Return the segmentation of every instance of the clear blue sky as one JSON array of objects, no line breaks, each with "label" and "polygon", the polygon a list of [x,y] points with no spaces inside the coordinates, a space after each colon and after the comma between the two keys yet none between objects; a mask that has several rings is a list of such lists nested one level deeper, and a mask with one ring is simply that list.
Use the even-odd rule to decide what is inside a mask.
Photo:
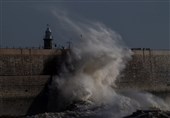
[{"label": "clear blue sky", "polygon": [[43,38],[47,23],[51,25],[51,28],[53,32],[54,42],[63,45],[65,44],[67,40],[61,39],[62,35],[67,35],[59,31],[60,28],[58,27],[56,19],[50,12],[50,8],[62,9],[69,12],[69,14],[76,14],[76,16],[89,20],[102,22],[103,24],[117,32],[122,36],[124,41],[128,47],[133,48],[141,48],[164,49],[170,49],[170,0],[1,0],[0,5],[0,30],[1,28],[0,37],[0,47],[38,47],[39,45],[43,46]]}]

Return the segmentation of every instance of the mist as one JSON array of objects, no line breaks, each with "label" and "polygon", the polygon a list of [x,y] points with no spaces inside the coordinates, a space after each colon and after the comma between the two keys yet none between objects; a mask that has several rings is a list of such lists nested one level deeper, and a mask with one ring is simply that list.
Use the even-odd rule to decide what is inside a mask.
[{"label": "mist", "polygon": [[[136,91],[127,90],[129,91],[120,92],[116,90],[116,86],[115,82],[119,77],[123,69],[125,69],[127,63],[131,58],[133,54],[129,48],[124,44],[122,39],[120,35],[100,22],[94,21],[90,21],[83,19],[79,18],[75,18],[67,12],[53,9],[51,12],[56,19],[56,22],[61,26],[63,31],[70,36],[75,38],[71,40],[72,42],[71,49],[71,53],[68,53],[67,65],[63,63],[61,73],[53,77],[52,85],[50,86],[52,93],[49,100],[49,109],[52,108],[57,111],[61,111],[70,105],[78,103],[84,103],[77,105],[79,109],[86,110],[90,110],[95,112],[96,116],[115,117],[115,118],[122,117],[126,115],[130,114],[138,109],[148,109],[154,107],[165,110],[169,110],[169,105],[159,98],[149,93],[145,92]],[[91,109],[97,108],[99,109],[95,111]]]}]

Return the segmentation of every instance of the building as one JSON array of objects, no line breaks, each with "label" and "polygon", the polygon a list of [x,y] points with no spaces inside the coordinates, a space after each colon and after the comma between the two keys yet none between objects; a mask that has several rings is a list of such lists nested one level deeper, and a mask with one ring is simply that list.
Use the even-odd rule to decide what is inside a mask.
[{"label": "building", "polygon": [[52,41],[53,39],[51,30],[49,25],[47,23],[47,28],[45,32],[45,36],[43,40],[44,40],[44,49],[52,49]]}]

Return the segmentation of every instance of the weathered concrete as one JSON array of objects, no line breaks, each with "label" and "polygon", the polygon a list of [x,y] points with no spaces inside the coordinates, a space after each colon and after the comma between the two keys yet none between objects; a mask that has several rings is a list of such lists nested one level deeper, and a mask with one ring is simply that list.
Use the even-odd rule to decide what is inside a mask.
[{"label": "weathered concrete", "polygon": [[18,115],[33,114],[45,112],[47,107],[48,95],[48,84],[50,84],[52,74],[57,74],[60,69],[60,65],[64,60],[65,55],[67,51],[68,50],[59,50],[53,49],[55,50],[29,49],[0,49],[0,116],[3,115]]},{"label": "weathered concrete", "polygon": [[125,88],[136,89],[154,91],[169,91],[170,89],[169,82],[170,84],[170,51],[166,50],[133,50],[134,54],[132,60],[128,63],[126,68],[123,73],[123,77],[119,78],[118,81],[117,81],[120,88]]},{"label": "weathered concrete", "polygon": [[0,115],[23,115],[28,114],[45,112],[46,108],[45,110],[47,99],[47,95],[44,94],[48,93],[44,91],[48,90],[45,88],[47,84],[50,80],[50,76],[46,75],[48,76],[42,75],[44,76],[0,76]]},{"label": "weathered concrete", "polygon": [[[0,115],[20,115],[40,113],[47,111],[46,107],[48,99],[48,83],[50,83],[50,79],[52,75],[57,73],[60,68],[59,64],[64,60],[65,52],[67,50],[57,50],[27,49],[0,49]],[[126,69],[122,72],[122,76],[117,79],[117,84],[119,89],[134,89],[151,91],[160,92],[170,91],[170,51],[166,50],[145,50],[133,50],[134,54],[132,59],[127,65]]]},{"label": "weathered concrete", "polygon": [[[49,70],[43,70],[46,69],[55,68],[50,66],[56,66],[54,61],[61,61],[58,59],[63,57],[61,57],[62,53],[62,50],[57,50],[55,49],[51,50],[45,49],[47,50],[39,49],[0,49],[0,76],[19,76],[44,75],[49,74],[48,71]],[[53,59],[55,58],[56,60]],[[51,71],[50,69],[49,71]]]}]

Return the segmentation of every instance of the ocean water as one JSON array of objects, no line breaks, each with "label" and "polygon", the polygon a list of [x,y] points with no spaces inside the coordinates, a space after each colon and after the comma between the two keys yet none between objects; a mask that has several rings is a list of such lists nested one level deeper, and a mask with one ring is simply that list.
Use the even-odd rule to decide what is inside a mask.
[{"label": "ocean water", "polygon": [[[57,111],[43,113],[30,116],[26,116],[23,118],[122,118],[126,116],[130,115],[138,110],[155,110],[155,109],[159,111],[160,109],[164,111],[168,111],[169,109],[170,108],[165,106],[169,104],[168,102],[170,97],[170,95],[165,94],[163,96],[162,93],[157,93],[158,96],[151,95],[153,94],[149,93],[146,93],[140,93],[143,96],[147,98],[144,99],[149,99],[149,95],[155,98],[150,98],[153,101],[157,102],[157,107],[152,101],[152,104],[149,103],[151,105],[145,105],[148,104],[148,103],[144,103],[144,101],[138,101],[139,103],[144,104],[146,104],[142,106],[148,106],[146,107],[141,107],[135,108],[132,110],[129,109],[130,106],[134,105],[133,107],[135,106],[134,103],[127,103],[129,101],[119,101],[120,103],[115,104],[109,103],[111,104],[98,104],[98,105],[89,101],[76,101],[68,103],[65,105],[64,109],[61,109]],[[139,98],[135,98],[138,99],[142,96],[139,95],[137,96],[137,92],[136,94],[135,92],[136,96],[132,96],[131,101],[133,98],[133,101],[131,102],[136,102],[136,100],[135,101],[134,97],[138,97]],[[125,92],[125,91],[120,93],[121,95],[122,96],[127,96],[125,97],[129,96],[124,94],[129,94],[129,92]],[[163,97],[162,98],[158,98],[159,95],[159,97]],[[120,107],[121,104],[121,109]],[[157,117],[160,118],[162,117]],[[139,94],[139,91],[138,93]]]}]

